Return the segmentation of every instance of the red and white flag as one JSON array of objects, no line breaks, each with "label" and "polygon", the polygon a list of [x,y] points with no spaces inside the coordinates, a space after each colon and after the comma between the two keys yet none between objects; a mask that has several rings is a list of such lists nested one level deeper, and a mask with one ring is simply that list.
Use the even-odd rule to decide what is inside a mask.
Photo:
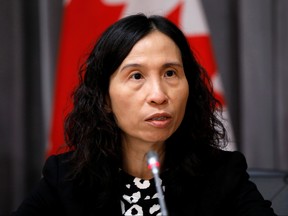
[{"label": "red and white flag", "polygon": [[200,63],[207,71],[213,82],[216,97],[220,100],[224,108],[224,123],[228,131],[229,142],[226,150],[235,150],[234,136],[230,121],[229,114],[225,102],[221,80],[217,68],[212,47],[210,33],[204,13],[201,0],[105,0],[65,0],[64,7],[59,52],[56,74],[56,78],[52,119],[49,145],[47,151],[47,156],[65,151],[57,149],[64,144],[64,133],[63,124],[65,115],[71,110],[72,106],[70,95],[78,80],[78,70],[80,66],[84,61],[98,36],[111,24],[121,18],[135,13],[142,12],[146,14],[157,14],[165,16],[177,25],[184,33],[187,37]]}]

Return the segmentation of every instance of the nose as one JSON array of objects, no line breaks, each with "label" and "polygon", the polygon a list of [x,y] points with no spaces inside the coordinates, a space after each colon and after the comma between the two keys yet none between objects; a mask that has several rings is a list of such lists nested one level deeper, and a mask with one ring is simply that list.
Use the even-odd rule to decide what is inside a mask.
[{"label": "nose", "polygon": [[152,104],[163,105],[161,104],[166,104],[168,102],[168,98],[167,93],[165,86],[161,81],[157,80],[158,81],[153,81],[148,87],[148,95],[147,99],[148,103]]}]

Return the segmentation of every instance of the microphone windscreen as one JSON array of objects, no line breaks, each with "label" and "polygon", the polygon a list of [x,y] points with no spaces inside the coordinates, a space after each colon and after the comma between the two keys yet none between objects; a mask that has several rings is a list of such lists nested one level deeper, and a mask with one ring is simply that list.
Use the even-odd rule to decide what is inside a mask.
[{"label": "microphone windscreen", "polygon": [[154,151],[153,152],[152,150],[148,152],[146,156],[147,158],[147,160],[148,168],[151,169],[153,173],[158,173],[159,171],[159,169],[158,169],[160,165],[159,162],[158,158],[158,154]]}]

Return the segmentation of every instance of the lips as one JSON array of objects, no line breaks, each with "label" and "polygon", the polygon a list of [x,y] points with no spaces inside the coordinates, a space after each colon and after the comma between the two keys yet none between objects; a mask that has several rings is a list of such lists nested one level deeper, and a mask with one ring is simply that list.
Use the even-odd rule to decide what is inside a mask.
[{"label": "lips", "polygon": [[172,116],[170,114],[166,113],[158,113],[154,114],[148,117],[145,121],[147,122],[154,127],[160,128],[164,128],[168,126],[170,123],[172,119]]},{"label": "lips", "polygon": [[150,116],[145,120],[148,121],[153,121],[153,120],[157,121],[161,121],[166,120],[171,118],[171,115],[167,113],[157,113],[155,114],[154,114]]},{"label": "lips", "polygon": [[163,116],[159,116],[161,117],[155,117],[150,120],[155,120],[162,121],[160,120],[165,120],[169,117]]}]

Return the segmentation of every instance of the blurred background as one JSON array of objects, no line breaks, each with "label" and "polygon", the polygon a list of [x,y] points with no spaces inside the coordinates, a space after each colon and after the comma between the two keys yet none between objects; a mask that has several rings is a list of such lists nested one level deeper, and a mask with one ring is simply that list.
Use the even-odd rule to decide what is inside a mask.
[{"label": "blurred background", "polygon": [[[288,0],[202,0],[203,9],[208,26],[218,73],[220,78],[234,136],[233,141],[235,148],[245,154],[251,174],[255,177],[255,181],[265,172],[272,173],[273,178],[282,179],[288,171],[288,92],[286,88],[288,83]],[[57,66],[59,62],[59,48],[64,39],[60,37],[64,26],[63,21],[65,7],[74,0],[67,0],[65,5],[61,0],[0,0],[0,94],[1,98],[0,111],[0,215],[6,215],[16,208],[40,178],[42,168],[50,142],[50,137],[56,89]],[[122,9],[133,0],[117,0]],[[285,189],[282,185],[274,189],[272,198]],[[116,14],[106,13],[99,22]],[[268,188],[267,184],[262,182],[261,187]],[[286,201],[288,207],[288,198],[286,194]]]}]

